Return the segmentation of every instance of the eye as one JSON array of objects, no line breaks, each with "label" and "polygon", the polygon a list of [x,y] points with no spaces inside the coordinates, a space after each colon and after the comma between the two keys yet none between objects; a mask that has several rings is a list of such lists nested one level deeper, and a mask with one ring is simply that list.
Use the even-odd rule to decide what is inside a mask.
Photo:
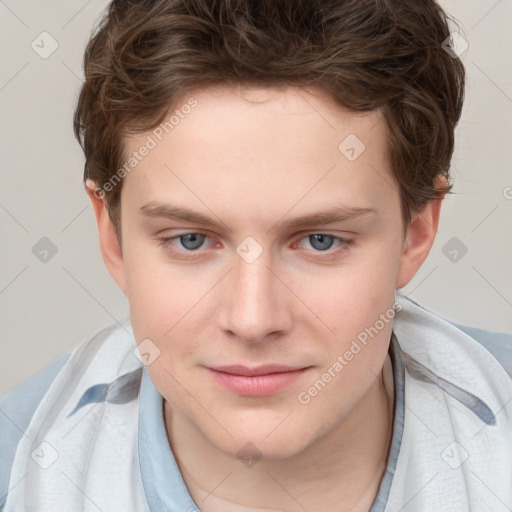
[{"label": "eye", "polygon": [[327,252],[337,241],[341,246],[342,250],[347,249],[351,245],[353,241],[332,235],[320,233],[315,233],[308,235],[300,240],[307,240],[313,249],[315,249],[315,252]]},{"label": "eye", "polygon": [[[200,257],[202,253],[201,249],[207,249],[207,245],[210,238],[207,234],[198,232],[181,233],[171,237],[158,237],[159,245],[164,247],[173,257],[182,258]],[[317,253],[324,253],[327,255],[335,255],[341,252],[347,251],[354,240],[346,239],[333,235],[322,233],[312,233],[299,239],[293,246],[306,249],[312,249],[311,252]],[[214,247],[221,247],[217,243]],[[308,246],[304,245],[307,240]]]},{"label": "eye", "polygon": [[[185,233],[187,234],[182,234],[172,237],[163,237],[158,239],[161,245],[170,250],[177,250],[184,249],[184,252],[190,251],[191,252],[195,251],[200,248],[207,237],[207,235],[200,233]],[[176,241],[182,246],[177,248],[175,247],[171,248],[172,243]]]},{"label": "eye", "polygon": [[315,249],[323,251],[331,248],[334,242],[334,237],[329,235],[319,234],[315,234],[313,235],[309,235],[308,238],[311,244]]},{"label": "eye", "polygon": [[200,248],[204,241],[206,237],[205,235],[198,233],[189,233],[191,234],[180,235],[178,238],[181,244],[188,250],[194,250]]}]

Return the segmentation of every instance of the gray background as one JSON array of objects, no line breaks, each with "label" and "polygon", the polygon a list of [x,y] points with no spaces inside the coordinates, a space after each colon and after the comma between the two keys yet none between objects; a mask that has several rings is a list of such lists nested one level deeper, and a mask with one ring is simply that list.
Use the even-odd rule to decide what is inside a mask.
[{"label": "gray background", "polygon": [[[1,241],[0,292],[1,335],[0,394],[4,393],[92,336],[96,331],[128,314],[128,302],[106,271],[99,250],[93,213],[82,185],[83,155],[72,133],[72,114],[82,77],[81,63],[84,48],[94,23],[107,4],[106,0],[73,1],[65,0],[26,1],[0,0],[0,30],[2,61],[0,72],[1,151],[0,220]],[[468,72],[465,110],[457,132],[456,150],[452,166],[456,194],[445,199],[438,236],[429,257],[412,282],[402,292],[446,318],[490,330],[512,332],[512,175],[509,155],[512,143],[512,68],[510,61],[512,46],[512,0],[443,0],[440,4],[460,22],[470,48],[461,56]],[[45,60],[39,53],[51,50],[52,40],[41,32],[48,32],[59,47]]]}]

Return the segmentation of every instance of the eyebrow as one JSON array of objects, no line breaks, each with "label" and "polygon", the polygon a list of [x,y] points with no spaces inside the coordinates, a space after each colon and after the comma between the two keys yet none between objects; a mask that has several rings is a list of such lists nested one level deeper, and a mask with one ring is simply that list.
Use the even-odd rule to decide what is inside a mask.
[{"label": "eyebrow", "polygon": [[[287,220],[277,222],[273,225],[279,224],[283,227],[296,229],[321,224],[331,224],[337,222],[341,222],[372,213],[376,213],[376,209],[367,207],[336,206],[327,210],[304,215]],[[163,218],[171,220],[181,220],[186,222],[199,224],[213,228],[218,228],[220,224],[226,224],[222,221],[218,222],[213,218],[187,208],[167,203],[160,203],[151,201],[140,207],[140,211],[144,216],[154,218]]]}]

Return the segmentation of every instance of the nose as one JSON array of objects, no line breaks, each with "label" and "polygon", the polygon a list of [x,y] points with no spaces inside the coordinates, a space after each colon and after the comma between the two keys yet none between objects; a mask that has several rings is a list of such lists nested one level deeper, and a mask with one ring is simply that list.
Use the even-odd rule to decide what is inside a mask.
[{"label": "nose", "polygon": [[292,313],[291,294],[279,277],[279,270],[272,265],[271,257],[265,251],[254,261],[249,263],[242,258],[235,255],[234,267],[223,286],[220,310],[220,326],[224,331],[242,341],[256,343],[281,335],[290,330],[292,323]]}]

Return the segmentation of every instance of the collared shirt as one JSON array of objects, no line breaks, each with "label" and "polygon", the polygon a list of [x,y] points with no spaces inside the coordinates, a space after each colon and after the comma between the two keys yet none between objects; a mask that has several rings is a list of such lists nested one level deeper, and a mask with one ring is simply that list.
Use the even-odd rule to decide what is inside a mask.
[{"label": "collared shirt", "polygon": [[[181,512],[200,512],[200,507],[192,499],[184,482],[168,442],[163,415],[163,398],[154,386],[145,369],[141,369],[138,417],[138,467],[134,470],[135,479],[134,486],[142,495],[148,510],[154,512],[167,510]],[[49,385],[67,361],[67,357],[58,361],[50,367],[10,393],[0,401],[0,511],[5,502],[7,494],[13,489],[9,487],[9,476],[17,445],[24,436],[24,431],[29,422],[34,411]],[[393,372],[394,406],[393,432],[386,469],[380,484],[378,494],[369,512],[381,512],[385,511],[396,470],[398,458],[402,444],[405,416],[405,374],[402,350],[394,334],[390,346],[390,353]],[[512,336],[493,334],[486,331],[467,328],[464,329],[501,360],[504,368],[510,372],[512,359]]]}]

